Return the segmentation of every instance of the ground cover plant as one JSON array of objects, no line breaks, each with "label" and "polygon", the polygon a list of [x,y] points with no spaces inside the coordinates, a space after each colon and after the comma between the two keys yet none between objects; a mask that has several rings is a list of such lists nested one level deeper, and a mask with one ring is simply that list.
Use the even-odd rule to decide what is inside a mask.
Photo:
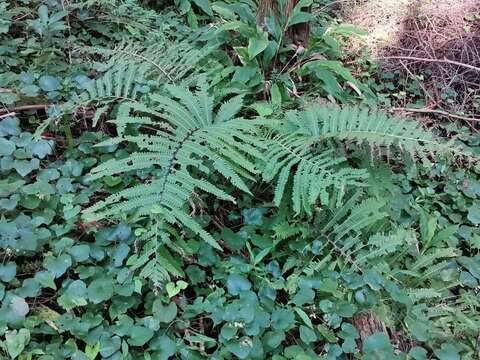
[{"label": "ground cover plant", "polygon": [[[363,31],[341,22],[333,1],[205,1],[84,0],[80,1],[0,0],[0,260],[0,358],[25,360],[162,359],[479,359],[480,205],[480,143],[474,123],[452,122],[425,126],[420,121],[391,114],[385,106],[394,95],[387,90],[397,85],[387,73],[375,74],[375,61],[364,54],[353,63],[346,46]],[[418,87],[411,87],[409,97],[418,98]]]}]

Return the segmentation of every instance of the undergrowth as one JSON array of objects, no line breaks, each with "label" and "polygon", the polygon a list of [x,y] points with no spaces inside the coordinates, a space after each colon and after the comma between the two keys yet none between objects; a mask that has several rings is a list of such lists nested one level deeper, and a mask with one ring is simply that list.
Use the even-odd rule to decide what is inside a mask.
[{"label": "undergrowth", "polygon": [[[0,1],[0,65],[0,257],[0,357],[25,360],[162,359],[479,359],[480,206],[479,140],[460,124],[441,124],[430,130],[413,120],[392,116],[379,109],[389,82],[376,86],[344,61],[343,42],[361,31],[337,22],[327,1],[280,2],[259,18],[255,2],[188,0],[175,2],[124,0],[64,1]],[[309,42],[300,41],[304,34],[306,24],[310,26]]]}]

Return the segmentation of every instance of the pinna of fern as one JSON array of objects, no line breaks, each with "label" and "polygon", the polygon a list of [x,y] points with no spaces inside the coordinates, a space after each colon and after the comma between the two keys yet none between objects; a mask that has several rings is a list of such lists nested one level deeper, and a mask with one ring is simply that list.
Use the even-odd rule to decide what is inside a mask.
[{"label": "pinna of fern", "polygon": [[[221,105],[215,113],[213,99],[207,93],[205,87],[194,93],[182,87],[166,86],[171,96],[159,95],[151,95],[149,107],[124,102],[120,117],[112,121],[118,125],[119,136],[97,145],[103,146],[115,143],[127,142],[136,144],[139,150],[122,159],[112,159],[100,165],[93,170],[90,179],[128,172],[156,168],[160,169],[160,175],[152,177],[148,182],[119,191],[85,210],[84,217],[90,220],[115,217],[121,214],[135,214],[135,216],[149,216],[154,212],[169,224],[179,223],[188,228],[214,247],[218,247],[212,236],[189,216],[189,212],[185,205],[194,191],[200,190],[227,201],[236,201],[233,197],[208,179],[213,170],[237,188],[249,194],[249,190],[244,180],[257,172],[255,160],[261,157],[262,139],[255,137],[255,122],[235,117],[242,105],[241,97],[235,97]],[[150,133],[142,133],[135,135],[129,135],[124,131],[130,125],[140,124],[149,124]],[[151,129],[156,126],[157,130],[152,134]],[[136,115],[140,111],[142,116]]]}]

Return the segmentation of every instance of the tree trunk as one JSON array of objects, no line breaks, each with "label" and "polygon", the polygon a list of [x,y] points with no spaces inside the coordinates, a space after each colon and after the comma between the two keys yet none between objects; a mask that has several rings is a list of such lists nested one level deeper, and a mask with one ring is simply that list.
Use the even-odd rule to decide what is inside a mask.
[{"label": "tree trunk", "polygon": [[354,326],[357,330],[360,337],[359,341],[359,345],[361,352],[363,349],[363,344],[366,338],[373,334],[378,332],[382,332],[389,336],[385,325],[372,310],[370,310],[364,313],[361,313],[355,316],[352,321]]},{"label": "tree trunk", "polygon": [[[271,13],[278,18],[281,10],[287,20],[289,16],[294,7],[295,7],[300,0],[286,0],[284,9],[280,9],[276,0],[260,0],[257,12],[256,19],[256,24],[263,28],[265,25],[265,18]],[[305,46],[308,44],[310,29],[309,23],[301,23],[289,27],[286,32],[286,36],[294,43],[299,44]],[[310,11],[311,7],[307,10]]]},{"label": "tree trunk", "polygon": [[353,317],[352,322],[353,326],[357,329],[360,337],[358,341],[359,349],[363,352],[363,345],[366,338],[378,332],[383,332],[391,341],[397,349],[404,352],[408,352],[413,346],[417,346],[418,343],[409,338],[402,332],[398,332],[391,328],[387,329],[386,325],[379,318],[374,311],[370,310],[359,314]]}]

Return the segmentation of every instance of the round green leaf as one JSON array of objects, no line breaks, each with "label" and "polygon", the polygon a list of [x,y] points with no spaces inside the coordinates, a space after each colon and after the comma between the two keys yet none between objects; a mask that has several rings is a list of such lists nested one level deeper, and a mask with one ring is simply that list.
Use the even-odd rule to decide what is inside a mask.
[{"label": "round green leaf", "polygon": [[15,144],[11,141],[8,140],[4,138],[0,138],[0,155],[3,156],[11,155],[15,150],[16,148]]},{"label": "round green leaf", "polygon": [[50,256],[45,259],[44,264],[45,268],[49,271],[54,274],[55,278],[57,278],[64,274],[67,270],[72,264],[72,261],[70,255],[64,254],[61,255],[57,257],[54,257]]},{"label": "round green leaf", "polygon": [[29,330],[23,328],[19,330],[7,331],[5,335],[5,343],[8,353],[13,360],[24,351],[25,346],[29,343],[30,339],[30,334]]},{"label": "round green leaf", "polygon": [[292,300],[293,303],[298,306],[301,306],[305,304],[309,304],[312,303],[315,297],[315,292],[310,288],[300,288],[299,290]]},{"label": "round green leaf", "polygon": [[264,334],[264,335],[262,339],[263,344],[268,347],[268,348],[273,349],[277,348],[285,339],[285,333],[282,331],[269,331]]},{"label": "round green leaf", "polygon": [[87,296],[87,288],[85,283],[81,280],[76,280],[71,282],[65,291],[63,295],[58,298],[58,302],[64,309],[69,310],[75,307],[79,306],[83,306],[87,304],[86,298]]},{"label": "round green leaf", "polygon": [[228,323],[227,323],[223,325],[221,329],[221,335],[225,340],[229,340],[233,338],[237,333],[238,328]]},{"label": "round green leaf", "polygon": [[100,353],[102,357],[106,358],[112,355],[118,350],[120,349],[121,345],[121,339],[119,336],[115,336],[111,337],[105,334],[100,337]]},{"label": "round green leaf", "polygon": [[461,358],[457,349],[453,344],[442,344],[441,349],[434,352],[438,356],[439,360],[460,360]]},{"label": "round green leaf", "polygon": [[0,264],[0,280],[4,282],[9,282],[15,277],[16,273],[16,264],[13,262],[9,262],[5,264]]},{"label": "round green leaf", "polygon": [[22,132],[21,131],[19,124],[20,124],[18,118],[14,117],[7,117],[0,121],[0,137],[2,137],[10,135],[18,135]]},{"label": "round green leaf", "polygon": [[33,84],[29,85],[28,85],[21,87],[20,92],[24,95],[28,97],[36,97],[39,93],[40,88],[37,86]]},{"label": "round green leaf", "polygon": [[165,323],[169,323],[174,320],[177,314],[177,307],[175,303],[173,302],[167,305],[163,305],[163,304],[160,299],[156,299],[153,305],[152,311],[155,317],[159,319],[159,321]]},{"label": "round green leaf", "polygon": [[99,278],[92,281],[89,285],[87,290],[88,292],[88,296],[89,300],[95,304],[100,303],[109,299],[113,296],[113,280],[109,278]]},{"label": "round green leaf", "polygon": [[420,347],[416,346],[411,349],[410,350],[408,354],[415,360],[426,360],[428,359],[427,355],[427,351]]},{"label": "round green leaf", "polygon": [[473,205],[475,206],[471,206],[468,210],[468,214],[467,217],[469,221],[475,225],[479,225],[480,223],[480,207]]},{"label": "round green leaf", "polygon": [[272,326],[272,327],[277,330],[285,330],[292,326],[295,322],[295,316],[293,310],[289,309],[278,309],[274,311],[273,312],[271,316]]},{"label": "round green leaf", "polygon": [[156,351],[157,358],[160,360],[166,360],[170,359],[170,357],[174,355],[176,351],[176,343],[167,336],[163,335],[164,336],[156,336],[149,344],[149,348]]},{"label": "round green leaf", "polygon": [[388,337],[382,332],[378,332],[368,337],[365,341],[363,349],[365,354],[368,359],[375,360],[382,360],[392,358],[394,358],[393,348]]},{"label": "round green leaf", "polygon": [[43,159],[48,155],[52,154],[54,147],[54,142],[51,140],[45,140],[42,139],[38,140],[32,140],[26,147],[26,151],[27,151],[32,154],[41,159]]},{"label": "round green leaf", "polygon": [[240,359],[246,359],[248,356],[253,346],[253,343],[251,339],[247,337],[245,337],[238,340],[228,342],[227,345],[227,350],[234,354],[236,356]]},{"label": "round green leaf", "polygon": [[300,337],[302,341],[308,344],[308,343],[315,342],[317,339],[317,337],[314,331],[308,327],[307,326],[301,325],[300,328]]},{"label": "round green leaf", "polygon": [[241,291],[246,291],[250,290],[251,286],[251,284],[244,276],[237,274],[230,274],[228,277],[227,282],[227,286],[228,292],[232,295],[239,295]]},{"label": "round green leaf", "polygon": [[44,75],[40,77],[39,81],[39,85],[41,89],[47,92],[54,91],[58,90],[60,86],[60,83],[58,79],[50,75]]},{"label": "round green leaf", "polygon": [[142,346],[146,343],[153,337],[154,331],[151,329],[141,326],[133,326],[131,329],[130,338],[128,341],[129,344],[133,346]]},{"label": "round green leaf", "polygon": [[10,309],[16,317],[24,317],[28,314],[29,310],[29,307],[24,298],[14,295],[11,299],[10,305]]},{"label": "round green leaf", "polygon": [[69,253],[74,259],[75,261],[80,262],[86,261],[89,257],[90,250],[90,246],[85,244],[81,244],[83,245],[76,245],[70,248]]}]

